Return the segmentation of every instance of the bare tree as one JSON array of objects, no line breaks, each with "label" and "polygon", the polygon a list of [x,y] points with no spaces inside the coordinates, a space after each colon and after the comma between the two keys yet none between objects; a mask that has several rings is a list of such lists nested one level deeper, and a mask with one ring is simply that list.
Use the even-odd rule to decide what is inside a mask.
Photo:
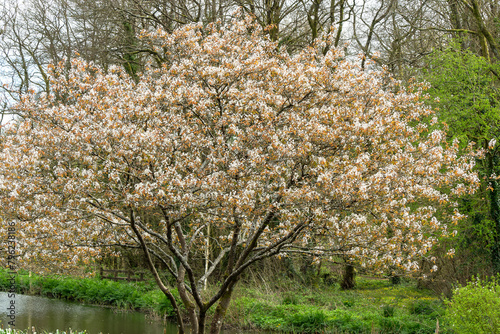
[{"label": "bare tree", "polygon": [[96,2],[89,6],[90,2],[81,0],[67,1],[53,0],[49,2],[40,0],[30,0],[24,7],[14,6],[4,6],[1,22],[4,30],[0,40],[3,59],[3,78],[8,78],[9,82],[3,89],[11,99],[18,100],[20,95],[32,89],[39,91],[50,91],[46,71],[48,64],[56,64],[62,61],[67,61],[71,58],[78,56],[106,68],[109,64],[118,61],[113,52],[113,46],[116,42],[120,33],[114,21],[109,19],[110,7],[104,3]]}]

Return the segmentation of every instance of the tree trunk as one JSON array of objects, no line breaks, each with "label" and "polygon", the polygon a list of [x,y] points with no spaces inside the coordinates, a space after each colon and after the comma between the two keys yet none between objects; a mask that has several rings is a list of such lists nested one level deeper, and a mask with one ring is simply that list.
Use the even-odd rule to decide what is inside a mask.
[{"label": "tree trunk", "polygon": [[346,264],[345,268],[344,266],[344,271],[343,280],[341,283],[341,288],[344,290],[349,290],[354,288],[355,286],[355,271],[354,266],[350,264]]},{"label": "tree trunk", "polygon": [[500,58],[499,47],[498,43],[487,26],[484,20],[480,10],[480,3],[476,0],[471,0],[471,2],[467,4],[467,6],[471,12],[475,20],[481,34],[479,37],[482,45],[482,50],[485,58],[491,63],[491,60],[489,54],[490,50],[493,53],[494,57],[498,59]]},{"label": "tree trunk", "polygon": [[185,268],[180,264],[179,268],[177,280],[177,286],[180,297],[187,311],[191,326],[191,333],[198,334],[199,328],[198,329],[199,319],[196,313],[196,307],[194,303],[189,296],[184,284],[185,284],[184,280],[185,276]]},{"label": "tree trunk", "polygon": [[279,32],[280,16],[281,8],[280,4],[278,0],[266,0],[265,3],[266,19],[266,23],[269,28],[269,36],[272,41],[277,41],[279,37]]},{"label": "tree trunk", "polygon": [[401,276],[394,274],[395,275],[391,275],[390,280],[391,284],[394,285],[399,285],[401,282]]},{"label": "tree trunk", "polygon": [[198,329],[198,334],[204,334],[205,332],[206,315],[206,311],[200,311],[198,317],[198,321],[197,325]]},{"label": "tree trunk", "polygon": [[458,9],[458,5],[457,0],[447,0],[448,5],[450,12],[450,22],[452,26],[453,29],[461,30],[463,28]]},{"label": "tree trunk", "polygon": [[220,300],[215,311],[214,317],[213,317],[210,330],[210,334],[219,334],[222,328],[225,315],[230,303],[233,290],[235,285],[237,281],[235,281],[231,284],[230,284],[227,290],[223,295]]},{"label": "tree trunk", "polygon": [[[344,19],[344,8],[346,0],[340,0],[339,5],[340,5],[339,14],[339,19],[338,24],[337,33],[334,44],[335,47],[338,47],[340,40],[343,27]],[[333,24],[335,22],[332,14],[331,20],[331,24]],[[333,0],[332,2],[332,7],[333,5]]]}]

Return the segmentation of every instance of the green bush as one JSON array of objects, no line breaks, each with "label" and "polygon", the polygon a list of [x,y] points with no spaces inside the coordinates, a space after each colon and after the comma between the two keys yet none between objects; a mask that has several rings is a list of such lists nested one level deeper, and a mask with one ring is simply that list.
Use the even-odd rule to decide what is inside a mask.
[{"label": "green bush", "polygon": [[465,286],[456,288],[453,292],[453,297],[447,304],[445,318],[448,322],[453,330],[458,334],[500,334],[500,286],[498,280],[485,281],[478,279],[470,282]]}]

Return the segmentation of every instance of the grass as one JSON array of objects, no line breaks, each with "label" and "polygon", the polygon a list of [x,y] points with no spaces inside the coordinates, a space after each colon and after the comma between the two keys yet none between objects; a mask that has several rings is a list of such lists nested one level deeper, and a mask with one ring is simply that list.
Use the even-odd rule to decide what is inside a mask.
[{"label": "grass", "polygon": [[297,333],[373,333],[434,334],[438,318],[440,323],[440,333],[451,333],[441,321],[445,309],[444,304],[429,291],[418,289],[414,283],[406,283],[399,285],[392,285],[386,280],[377,280],[359,277],[357,281],[357,289],[352,291],[342,291],[337,286],[312,288],[292,286],[293,282],[288,283],[280,282],[280,286],[261,288],[241,286],[235,293],[232,306],[228,312],[228,320],[238,327],[251,328]]},{"label": "grass", "polygon": [[[241,282],[233,294],[233,299],[225,320],[226,325],[236,329],[256,329],[295,333],[370,333],[433,334],[439,319],[441,334],[452,333],[441,320],[445,310],[444,304],[429,291],[418,289],[414,283],[408,282],[398,285],[391,285],[388,280],[373,279],[357,277],[357,289],[350,291],[342,291],[335,285],[330,286],[322,285],[314,287],[298,286],[296,281],[286,279],[274,280],[272,284],[265,282]],[[25,275],[17,275],[16,280],[17,293],[29,293],[92,304],[107,305],[120,308],[144,311],[161,316],[174,317],[173,310],[165,296],[151,283],[138,282],[130,283],[121,281],[117,282],[95,278],[45,277],[34,275],[30,278]],[[0,271],[0,290],[6,290],[9,286],[7,271]],[[204,293],[209,294],[214,293],[215,287],[211,287]]]}]

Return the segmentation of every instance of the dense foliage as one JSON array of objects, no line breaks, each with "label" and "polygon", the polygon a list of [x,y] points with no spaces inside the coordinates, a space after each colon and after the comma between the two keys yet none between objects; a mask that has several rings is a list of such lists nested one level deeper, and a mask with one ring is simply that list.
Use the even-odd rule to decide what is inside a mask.
[{"label": "dense foliage", "polygon": [[496,334],[500,333],[500,286],[497,280],[484,281],[478,278],[476,280],[468,282],[466,286],[458,287],[454,290],[453,297],[446,310],[446,318],[454,332],[458,334],[467,334],[471,333],[484,334]]},{"label": "dense foliage", "polygon": [[481,269],[473,264],[479,264],[486,260],[487,266],[495,272],[500,272],[500,203],[498,178],[500,174],[500,150],[497,142],[500,138],[500,88],[498,84],[499,78],[495,75],[500,69],[499,64],[492,63],[484,57],[476,55],[470,49],[463,49],[463,45],[458,41],[452,41],[448,47],[433,53],[428,59],[428,66],[424,73],[424,77],[431,85],[429,92],[436,100],[432,105],[439,109],[438,114],[439,119],[447,124],[449,128],[448,135],[451,139],[458,139],[464,146],[471,141],[475,142],[477,147],[484,150],[484,155],[477,161],[476,168],[481,181],[481,186],[476,194],[465,198],[461,200],[461,211],[468,215],[468,219],[460,223],[457,247],[465,251],[471,260],[466,267],[474,273]]}]

